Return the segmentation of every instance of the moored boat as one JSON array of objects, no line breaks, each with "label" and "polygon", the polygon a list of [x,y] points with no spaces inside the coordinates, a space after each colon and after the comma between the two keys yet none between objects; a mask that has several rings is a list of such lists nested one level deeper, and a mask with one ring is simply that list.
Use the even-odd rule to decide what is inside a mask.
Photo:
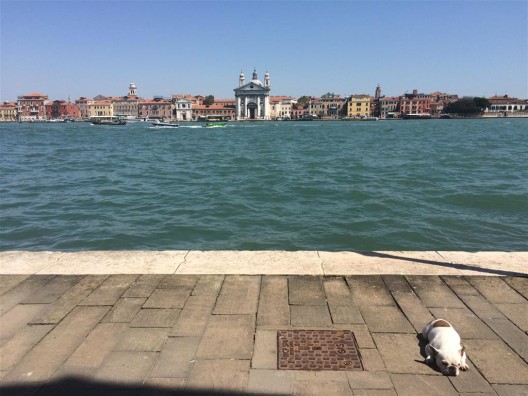
[{"label": "moored boat", "polygon": [[109,125],[113,126],[120,125],[126,125],[126,120],[122,119],[110,118],[106,119],[100,118],[102,119],[92,119],[91,121],[92,125]]},{"label": "moored boat", "polygon": [[407,113],[409,114],[405,114],[401,117],[404,119],[430,119],[432,118],[431,114],[425,113]]},{"label": "moored boat", "polygon": [[379,119],[378,117],[368,116],[357,116],[353,117],[344,117],[340,120],[345,121],[378,121]]}]

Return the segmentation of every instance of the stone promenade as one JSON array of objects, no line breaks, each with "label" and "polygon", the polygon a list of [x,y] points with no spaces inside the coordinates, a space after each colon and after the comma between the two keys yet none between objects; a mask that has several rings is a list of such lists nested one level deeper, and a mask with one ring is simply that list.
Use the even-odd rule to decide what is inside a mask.
[{"label": "stone promenade", "polygon": [[[214,252],[188,273],[178,273],[193,260],[188,252],[171,270],[156,268],[156,254],[177,254],[157,252],[128,256],[130,273],[110,259],[102,252],[84,255],[75,268],[64,264],[65,253],[48,253],[0,252],[0,395],[212,395],[237,394],[322,395],[528,395],[528,272],[526,254],[497,253],[486,256],[457,252],[464,259],[448,260],[449,252],[375,252],[361,254],[367,261],[371,259],[381,265],[377,274],[372,274],[357,256],[316,252],[324,273],[296,274],[292,257],[302,263],[312,257],[310,251],[287,258],[289,253],[235,253],[240,261],[235,274],[234,263],[225,263],[228,252]],[[278,370],[278,330],[333,330],[353,331],[364,369],[359,371],[307,370]],[[419,335],[424,325],[434,318],[444,318],[456,326],[467,348],[470,370],[455,377],[447,377],[424,363],[423,348],[425,344]],[[282,260],[283,270],[273,267]],[[85,269],[91,261],[94,272]]]}]

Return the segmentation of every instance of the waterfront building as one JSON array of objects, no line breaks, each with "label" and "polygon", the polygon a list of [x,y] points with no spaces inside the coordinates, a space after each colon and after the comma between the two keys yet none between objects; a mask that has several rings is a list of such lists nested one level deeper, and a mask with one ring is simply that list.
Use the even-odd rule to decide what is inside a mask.
[{"label": "waterfront building", "polygon": [[321,99],[322,98],[310,98],[310,101],[308,105],[307,113],[313,117],[322,118],[324,114],[324,105]]},{"label": "waterfront building", "polygon": [[347,105],[347,117],[366,117],[370,116],[370,96],[365,94],[358,95],[352,95],[348,98]]},{"label": "waterfront building", "polygon": [[19,121],[32,121],[45,120],[46,117],[45,104],[48,99],[48,96],[40,93],[25,94],[27,95],[18,96],[17,103],[17,109]]},{"label": "waterfront building", "polygon": [[503,96],[493,96],[488,98],[491,104],[490,108],[486,110],[487,115],[520,115],[522,114],[527,115],[528,109],[528,100],[521,99],[509,97],[507,94]]},{"label": "waterfront building", "polygon": [[270,116],[271,119],[291,119],[292,106],[295,101],[293,97],[287,96],[270,96],[271,113]]},{"label": "waterfront building", "polygon": [[18,121],[18,119],[17,102],[13,101],[7,101],[0,104],[0,122],[14,122]]},{"label": "waterfront building", "polygon": [[138,108],[138,104],[140,100],[137,95],[137,87],[135,83],[130,83],[129,86],[128,94],[127,96],[111,98],[113,103],[113,107],[114,115],[129,118],[137,118],[139,113]]},{"label": "waterfront building", "polygon": [[69,101],[60,100],[48,101],[45,106],[46,110],[46,115],[47,119],[70,118],[76,118],[80,117],[80,113],[78,105]]},{"label": "waterfront building", "polygon": [[342,112],[345,101],[340,95],[331,93],[327,93],[321,97],[322,111],[322,117],[329,118],[337,118]]},{"label": "waterfront building", "polygon": [[400,116],[399,108],[400,104],[400,99],[399,95],[394,97],[380,97],[378,100],[379,105],[378,108],[378,114],[377,116],[383,119],[392,118],[399,118]]},{"label": "waterfront building", "polygon": [[308,113],[308,110],[302,106],[300,106],[296,103],[293,103],[292,105],[291,114],[291,118],[295,120],[305,118]]},{"label": "waterfront building", "polygon": [[438,117],[443,113],[445,107],[450,103],[458,100],[459,99],[458,95],[453,95],[445,93],[439,92],[434,92],[430,94],[431,98],[431,102],[429,106],[431,116]]},{"label": "waterfront building", "polygon": [[232,120],[236,118],[235,111],[235,107],[232,105],[225,105],[221,103],[216,103],[216,102],[211,105],[206,105],[202,104],[198,105],[193,105],[193,118],[197,120],[209,120],[213,119],[220,120]]},{"label": "waterfront building", "polygon": [[93,100],[89,98],[83,97],[81,97],[74,102],[78,106],[79,110],[80,116],[82,119],[88,119],[89,117],[89,112],[88,107],[89,109],[89,104],[93,103]]},{"label": "waterfront building", "polygon": [[400,104],[400,112],[402,116],[410,114],[423,115],[430,115],[431,113],[430,105],[432,101],[432,98],[430,94],[426,94],[420,93],[414,89],[412,94],[405,94],[401,97]]},{"label": "waterfront building", "polygon": [[245,84],[245,77],[243,72],[240,73],[239,80],[239,87],[234,89],[236,102],[235,109],[235,120],[269,120],[271,117],[270,94],[270,77],[267,70],[265,74],[264,85],[259,79],[255,68],[250,83]]},{"label": "waterfront building", "polygon": [[172,99],[167,99],[160,97],[155,97],[152,99],[144,99],[139,102],[139,118],[148,118],[168,120],[173,120],[173,106]]},{"label": "waterfront building", "polygon": [[192,121],[192,101],[187,98],[178,98],[180,99],[173,98],[174,106],[174,118],[178,121]]},{"label": "waterfront building", "polygon": [[88,106],[88,118],[108,118],[114,116],[113,103],[111,100],[105,99],[101,99],[100,95],[97,100],[89,101]]},{"label": "waterfront building", "polygon": [[195,95],[191,100],[193,105],[201,105],[205,99],[205,97],[201,95]]}]

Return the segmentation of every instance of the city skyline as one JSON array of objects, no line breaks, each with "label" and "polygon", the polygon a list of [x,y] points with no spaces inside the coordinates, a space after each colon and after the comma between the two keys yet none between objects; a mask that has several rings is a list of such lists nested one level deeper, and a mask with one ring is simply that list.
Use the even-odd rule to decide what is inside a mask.
[{"label": "city skyline", "polygon": [[421,92],[441,91],[466,96],[508,95],[528,99],[527,1],[477,1],[318,2],[314,1],[259,2],[218,1],[214,2],[147,1],[71,1],[53,2],[1,1],[0,47],[1,57],[0,97],[3,102],[31,92],[41,92],[54,99],[124,95],[129,82],[136,82],[141,97],[168,96],[174,93],[209,94],[219,98],[232,98],[242,69],[248,78],[256,67],[261,80],[266,70],[270,73],[272,95],[319,96],[327,92],[343,95],[358,93],[373,94],[378,82],[384,95],[395,96],[417,89]]}]

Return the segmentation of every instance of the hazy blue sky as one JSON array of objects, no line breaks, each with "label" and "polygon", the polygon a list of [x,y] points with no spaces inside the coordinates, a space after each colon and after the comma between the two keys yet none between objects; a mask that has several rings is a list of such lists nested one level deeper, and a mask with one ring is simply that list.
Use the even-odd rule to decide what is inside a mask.
[{"label": "hazy blue sky", "polygon": [[421,92],[441,91],[463,95],[486,96],[501,94],[526,98],[528,94],[528,4],[527,0],[513,1],[268,1],[12,1],[0,0],[1,100],[11,100],[22,94],[37,92],[45,93],[52,99],[65,99],[69,96],[125,95],[130,82],[136,82],[139,96],[147,97],[185,93],[233,97],[240,70],[250,79],[255,66],[262,81],[266,68],[271,75],[271,95],[320,95],[330,91],[341,94],[366,93],[373,95],[378,82],[386,95],[397,95],[417,89]]}]

